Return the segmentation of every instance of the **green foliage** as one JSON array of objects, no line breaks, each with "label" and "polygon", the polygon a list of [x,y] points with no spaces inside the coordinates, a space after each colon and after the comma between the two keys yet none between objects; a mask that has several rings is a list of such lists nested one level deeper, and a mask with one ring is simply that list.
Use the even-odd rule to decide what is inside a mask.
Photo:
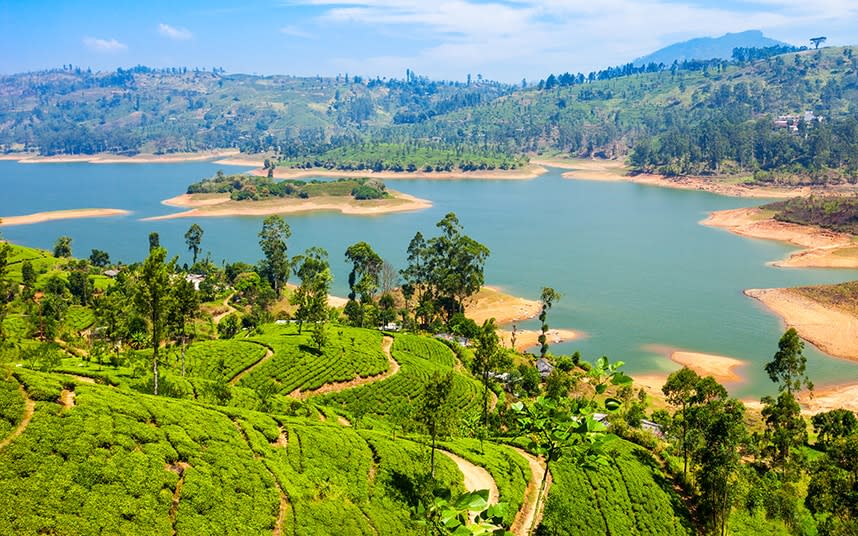
[{"label": "green foliage", "polygon": [[835,231],[858,235],[858,199],[850,197],[829,197],[809,196],[786,200],[764,205],[763,209],[775,211],[774,219],[795,224],[818,226]]},{"label": "green foliage", "polygon": [[256,389],[270,379],[276,380],[278,392],[288,394],[296,389],[305,390],[316,389],[327,383],[352,380],[358,377],[372,376],[387,370],[388,362],[381,349],[382,337],[380,332],[339,326],[329,328],[327,335],[329,340],[320,353],[308,333],[299,334],[295,326],[266,325],[261,327],[262,334],[251,339],[272,348],[275,355],[241,380],[238,384]]},{"label": "green foliage", "polygon": [[188,374],[211,380],[231,379],[241,371],[262,359],[266,353],[266,346],[259,344],[238,340],[218,340],[194,343],[187,348],[187,364]]},{"label": "green foliage", "polygon": [[18,425],[24,413],[24,401],[18,388],[18,384],[14,381],[0,377],[0,440],[5,437]]},{"label": "green foliage", "polygon": [[228,193],[233,201],[256,201],[277,198],[307,198],[327,196],[340,197],[353,197],[360,200],[387,198],[384,183],[377,179],[359,178],[355,179],[311,180],[275,180],[271,178],[244,174],[228,175],[219,172],[216,176],[188,185],[187,194],[203,194]]},{"label": "green foliage", "polygon": [[[374,415],[391,417],[400,425],[405,424],[413,413],[423,391],[433,372],[445,373],[452,370],[456,363],[452,353],[445,345],[436,340],[409,334],[401,333],[396,335],[392,351],[393,358],[400,364],[400,371],[389,378],[353,389],[320,397],[321,402],[352,413],[366,413]],[[479,394],[482,388],[474,379],[454,373],[451,403],[457,414],[465,414],[476,410],[479,406]]]},{"label": "green foliage", "polygon": [[571,458],[562,459],[552,467],[553,484],[545,506],[544,518],[536,534],[566,536],[600,536],[606,534],[641,535],[690,535],[694,533],[687,508],[658,468],[657,463],[647,451],[617,438],[611,438],[604,447],[611,460],[610,464],[588,467],[580,466]]},{"label": "green foliage", "polygon": [[794,328],[789,328],[780,339],[778,345],[779,349],[775,354],[772,361],[766,364],[765,369],[771,380],[779,385],[779,391],[785,391],[789,393],[800,391],[803,385],[812,391],[813,385],[806,373],[806,358],[803,354],[804,344]]}]

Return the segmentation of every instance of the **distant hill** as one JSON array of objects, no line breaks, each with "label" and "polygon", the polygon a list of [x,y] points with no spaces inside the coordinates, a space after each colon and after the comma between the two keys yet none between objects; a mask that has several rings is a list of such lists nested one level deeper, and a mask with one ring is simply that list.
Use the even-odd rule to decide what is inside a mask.
[{"label": "distant hill", "polygon": [[740,47],[751,48],[760,48],[788,44],[764,36],[760,30],[750,30],[745,32],[735,33],[728,33],[718,38],[708,37],[697,38],[667,46],[648,55],[634,60],[634,65],[643,65],[651,63],[670,65],[676,60],[680,62],[693,59],[702,60],[719,58],[724,59],[730,59],[734,48]]}]

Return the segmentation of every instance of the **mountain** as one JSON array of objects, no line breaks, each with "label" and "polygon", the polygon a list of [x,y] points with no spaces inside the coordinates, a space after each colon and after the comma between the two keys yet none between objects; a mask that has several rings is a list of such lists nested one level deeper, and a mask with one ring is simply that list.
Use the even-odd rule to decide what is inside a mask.
[{"label": "mountain", "polygon": [[728,33],[718,38],[708,37],[697,38],[667,46],[641,58],[634,60],[634,64],[641,65],[652,63],[670,65],[675,61],[679,61],[695,59],[702,60],[719,58],[724,59],[730,59],[734,48],[740,47],[751,48],[760,48],[788,44],[764,36],[760,30],[749,30],[741,33]]}]

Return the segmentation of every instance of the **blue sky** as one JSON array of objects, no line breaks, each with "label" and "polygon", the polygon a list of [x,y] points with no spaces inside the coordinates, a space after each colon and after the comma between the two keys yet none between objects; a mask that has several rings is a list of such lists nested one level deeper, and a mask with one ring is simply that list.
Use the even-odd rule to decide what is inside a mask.
[{"label": "blue sky", "polygon": [[805,44],[810,36],[825,35],[831,45],[858,44],[858,0],[402,0],[377,0],[161,1],[138,2],[87,0],[0,0],[0,73],[8,74],[72,64],[97,70],[142,64],[153,66],[222,67],[230,72],[307,75],[334,75],[340,73],[403,77],[406,67],[433,78],[463,80],[469,73],[503,81],[536,80],[551,72],[588,71],[629,61],[666,45],[689,38],[760,28],[768,36],[795,44]]}]

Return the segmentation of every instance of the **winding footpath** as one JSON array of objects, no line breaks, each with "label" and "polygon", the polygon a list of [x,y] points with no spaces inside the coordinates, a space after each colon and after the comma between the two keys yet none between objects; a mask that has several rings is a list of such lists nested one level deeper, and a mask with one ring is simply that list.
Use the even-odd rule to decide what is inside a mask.
[{"label": "winding footpath", "polygon": [[486,489],[489,489],[489,504],[496,504],[499,498],[499,494],[497,486],[494,480],[488,471],[484,468],[476,465],[450,452],[439,449],[437,451],[446,456],[455,463],[464,476],[464,487],[469,492]]},{"label": "winding footpath", "polygon": [[524,501],[514,520],[511,530],[515,536],[529,536],[540,521],[551,482],[550,474],[547,481],[543,500],[537,512],[536,505],[540,485],[547,469],[541,461],[529,453],[519,448],[510,447],[527,460],[531,473],[531,477],[526,490]]},{"label": "winding footpath", "polygon": [[221,320],[231,313],[238,311],[229,303],[234,294],[234,293],[230,294],[224,299],[223,304],[227,309],[223,312],[213,316],[212,319],[215,325],[219,324],[220,320]]},{"label": "winding footpath", "polygon": [[0,442],[0,451],[23,433],[29,424],[33,416],[35,408],[35,402],[30,398],[22,385],[19,385],[19,390],[25,402],[25,410],[21,421],[18,425],[15,430],[10,433],[7,437]]},{"label": "winding footpath", "polygon": [[364,377],[358,377],[348,381],[328,383],[314,390],[303,392],[297,389],[290,394],[291,397],[304,400],[309,397],[330,393],[338,392],[362,386],[370,383],[384,380],[399,372],[400,366],[398,362],[392,357],[391,350],[394,340],[392,336],[384,336],[382,343],[382,349],[388,360],[388,370],[376,375]]},{"label": "winding footpath", "polygon": [[261,359],[242,370],[229,380],[229,385],[233,386],[237,384],[241,379],[266,362],[274,356],[274,353],[272,349],[266,345],[253,341],[245,341],[254,344],[258,344],[266,348],[266,354]]}]

